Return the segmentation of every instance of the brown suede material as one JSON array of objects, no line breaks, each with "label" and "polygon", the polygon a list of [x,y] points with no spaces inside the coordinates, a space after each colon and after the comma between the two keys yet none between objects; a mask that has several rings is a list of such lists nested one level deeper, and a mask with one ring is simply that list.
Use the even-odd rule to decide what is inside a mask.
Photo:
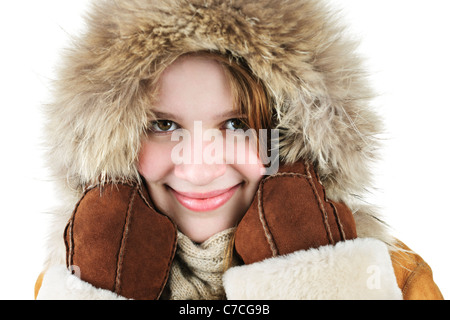
[{"label": "brown suede material", "polygon": [[391,253],[391,257],[398,285],[402,292],[404,300],[443,300],[444,298],[438,287],[434,281],[432,271],[428,264],[418,255],[414,253],[411,249],[401,242],[399,240],[397,244],[399,250],[394,251]]},{"label": "brown suede material", "polygon": [[345,204],[333,202],[327,199],[325,191],[312,167],[308,163],[299,162],[293,165],[281,167],[277,174],[266,177],[261,181],[255,198],[248,211],[238,226],[235,241],[236,250],[246,264],[257,262],[273,256],[288,254],[300,250],[304,250],[356,238],[356,228],[352,213]]},{"label": "brown suede material", "polygon": [[88,190],[79,202],[65,231],[65,240],[67,252],[67,266],[78,266],[73,270],[79,271],[81,279],[99,288],[107,289],[127,298],[138,299],[158,299],[166,283],[176,248],[176,228],[169,218],[158,213],[152,208],[146,191],[138,187],[124,184],[111,184],[100,187],[96,187]]}]

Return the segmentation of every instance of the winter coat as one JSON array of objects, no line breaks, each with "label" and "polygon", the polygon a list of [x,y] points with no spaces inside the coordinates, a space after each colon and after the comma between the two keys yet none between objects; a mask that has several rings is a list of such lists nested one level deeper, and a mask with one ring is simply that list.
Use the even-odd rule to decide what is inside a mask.
[{"label": "winter coat", "polygon": [[280,136],[280,161],[291,163],[303,158],[313,162],[330,199],[345,202],[354,214],[358,238],[327,247],[295,252],[284,257],[276,257],[253,264],[231,268],[224,274],[224,286],[228,299],[441,299],[442,295],[433,280],[430,268],[422,259],[390,234],[375,208],[360,200],[370,186],[371,176],[369,168],[376,157],[379,144],[376,136],[381,132],[380,119],[369,104],[373,95],[353,42],[345,38],[337,15],[328,9],[324,1],[310,0],[225,0],[124,0],[120,1],[93,1],[85,31],[65,54],[54,89],[54,100],[46,106],[47,125],[48,163],[58,184],[61,206],[55,210],[48,245],[48,257],[44,272],[37,282],[38,298],[70,298],[107,299],[120,297],[111,292],[96,288],[70,274],[65,267],[65,248],[62,233],[85,187],[110,179],[116,181],[139,181],[139,174],[135,165],[148,115],[144,86],[180,55],[191,52],[212,51],[242,58],[265,85],[274,104]]}]

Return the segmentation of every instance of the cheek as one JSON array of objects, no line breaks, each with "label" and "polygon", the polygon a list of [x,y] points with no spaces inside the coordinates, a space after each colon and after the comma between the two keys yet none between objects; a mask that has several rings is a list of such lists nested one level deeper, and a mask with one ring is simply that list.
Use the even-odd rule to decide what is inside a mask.
[{"label": "cheek", "polygon": [[140,174],[144,177],[147,182],[155,182],[163,179],[173,168],[173,163],[171,159],[171,155],[172,147],[170,144],[166,144],[158,143],[150,141],[144,141],[142,144],[141,149],[138,160],[138,169]]},{"label": "cheek", "polygon": [[[258,184],[265,172],[265,168],[259,156],[258,151],[256,147],[247,142],[243,144],[236,143],[236,153],[234,154],[234,158],[232,162],[235,169],[239,171],[244,178],[251,184]],[[227,159],[228,161],[231,159]],[[243,152],[241,151],[246,150]]]},{"label": "cheek", "polygon": [[258,164],[236,164],[235,167],[245,178],[250,184],[258,184],[261,179],[262,179],[264,170],[265,170],[264,166],[260,163]]}]

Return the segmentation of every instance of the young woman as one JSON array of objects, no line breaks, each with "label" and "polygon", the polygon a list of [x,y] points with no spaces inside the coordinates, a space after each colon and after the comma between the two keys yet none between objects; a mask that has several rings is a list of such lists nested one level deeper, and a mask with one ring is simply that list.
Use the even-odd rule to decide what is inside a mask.
[{"label": "young woman", "polygon": [[55,217],[50,240],[48,262],[36,285],[37,298],[106,299],[441,299],[442,295],[433,280],[431,270],[423,260],[390,234],[373,209],[360,200],[370,181],[369,164],[376,155],[379,120],[369,106],[371,94],[352,43],[345,40],[333,16],[322,2],[314,0],[262,1],[128,1],[96,1],[89,18],[87,31],[67,55],[57,83],[54,102],[48,106],[48,135],[50,164],[61,184],[63,206]]}]

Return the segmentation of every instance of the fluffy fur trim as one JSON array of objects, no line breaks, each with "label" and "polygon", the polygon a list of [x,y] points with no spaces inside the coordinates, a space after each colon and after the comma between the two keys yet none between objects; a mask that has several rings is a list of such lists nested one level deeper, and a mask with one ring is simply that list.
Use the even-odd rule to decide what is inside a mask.
[{"label": "fluffy fur trim", "polygon": [[80,278],[70,273],[64,265],[57,265],[46,271],[41,288],[37,297],[37,300],[127,300],[110,291],[96,288],[90,284],[81,280]]},{"label": "fluffy fur trim", "polygon": [[365,299],[369,300],[382,299],[402,299],[402,294],[397,284],[389,253],[385,244],[375,239],[358,239],[339,243],[334,246],[326,246],[306,251],[299,251],[289,255],[265,260],[259,263],[232,268],[224,274],[224,284],[228,299],[246,299],[251,300],[276,299],[309,300],[344,299],[348,300]]}]

